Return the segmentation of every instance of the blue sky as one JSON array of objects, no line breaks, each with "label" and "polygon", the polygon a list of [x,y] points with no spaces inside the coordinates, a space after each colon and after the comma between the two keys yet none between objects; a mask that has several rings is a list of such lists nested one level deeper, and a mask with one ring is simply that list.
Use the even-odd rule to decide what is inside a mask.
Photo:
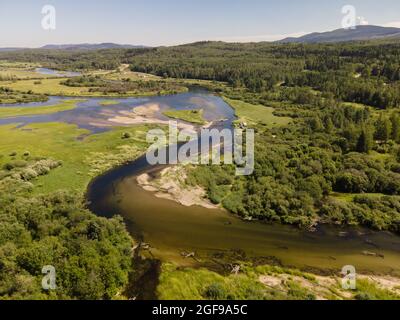
[{"label": "blue sky", "polygon": [[[0,0],[0,47],[21,46],[36,47],[46,44],[85,43],[114,42],[119,43],[152,45],[171,45],[203,40],[239,41],[243,42],[276,40],[288,36],[295,36],[316,31],[325,31],[340,28],[342,17],[341,10],[343,5],[350,4],[356,7],[358,15],[370,24],[400,27],[400,0],[394,0],[233,0],[78,0]],[[56,9],[56,30],[48,31],[42,29],[41,24],[42,16],[41,12],[43,5],[52,4]]]}]

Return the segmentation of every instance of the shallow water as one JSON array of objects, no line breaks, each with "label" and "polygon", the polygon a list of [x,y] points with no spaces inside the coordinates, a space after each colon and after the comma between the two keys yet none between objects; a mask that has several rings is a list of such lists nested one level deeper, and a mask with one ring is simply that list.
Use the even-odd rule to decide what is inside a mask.
[{"label": "shallow water", "polygon": [[[354,265],[359,272],[364,271],[400,275],[400,237],[386,232],[377,232],[361,229],[322,227],[314,234],[286,226],[278,225],[268,225],[257,222],[245,222],[222,210],[211,210],[200,207],[184,207],[172,201],[160,199],[139,187],[136,182],[136,176],[142,173],[161,170],[157,167],[149,167],[145,158],[140,158],[132,163],[115,169],[96,179],[91,185],[88,191],[88,199],[91,203],[89,208],[96,214],[108,217],[119,214],[125,218],[130,232],[135,237],[151,245],[151,251],[155,258],[164,261],[171,261],[183,265],[193,265],[193,260],[181,258],[181,252],[195,252],[199,258],[205,261],[215,254],[236,250],[243,250],[248,257],[260,258],[273,256],[285,265],[308,269],[308,268],[338,271],[345,265]],[[21,126],[31,123],[56,121],[75,124],[82,128],[97,132],[108,130],[112,124],[107,120],[123,111],[130,111],[135,107],[154,103],[160,106],[159,118],[168,119],[161,114],[166,108],[181,109],[204,109],[204,117],[210,121],[217,121],[216,125],[228,127],[235,118],[234,112],[221,98],[203,91],[195,91],[187,93],[166,96],[139,98],[111,99],[118,101],[118,105],[106,106],[99,105],[105,98],[89,98],[84,102],[79,103],[76,109],[48,115],[29,116],[0,119],[0,124],[17,123]],[[385,258],[364,256],[363,251],[376,252]],[[60,97],[51,97],[51,103],[71,99]],[[32,104],[30,107],[49,105],[49,102]]]},{"label": "shallow water", "polygon": [[[23,126],[31,123],[62,122],[75,124],[80,128],[89,129],[93,134],[107,130],[113,126],[124,126],[109,121],[109,119],[118,116],[123,116],[122,112],[130,112],[133,108],[149,104],[156,104],[161,108],[154,117],[165,121],[170,119],[161,113],[169,108],[178,110],[185,109],[204,109],[204,118],[208,121],[214,121],[225,120],[226,123],[230,123],[234,118],[234,111],[219,97],[208,93],[202,90],[197,90],[186,93],[173,95],[159,96],[140,98],[79,98],[86,101],[78,103],[75,109],[50,114],[4,118],[0,119],[0,125],[19,123]],[[11,105],[14,107],[34,107],[54,105],[65,100],[70,100],[73,98],[59,97],[50,97],[50,101],[43,103],[17,104]],[[106,100],[118,101],[118,104],[109,106],[103,106],[99,103]]]},{"label": "shallow water", "polygon": [[36,68],[35,71],[36,73],[44,75],[50,75],[58,77],[75,77],[83,75],[79,72],[65,71],[60,71],[52,69],[46,68]]},{"label": "shallow water", "polygon": [[[181,265],[193,265],[193,260],[181,258],[181,252],[195,252],[200,260],[206,261],[216,254],[240,250],[244,251],[248,258],[259,258],[274,257],[284,265],[305,269],[329,270],[338,273],[344,265],[353,265],[360,272],[400,275],[400,237],[387,232],[375,232],[360,228],[320,227],[316,232],[312,233],[288,226],[263,224],[259,222],[246,222],[233,216],[224,210],[211,210],[196,206],[188,208],[173,201],[156,198],[152,192],[147,192],[137,185],[136,176],[144,172],[159,171],[157,167],[149,168],[144,157],[134,162],[111,171],[93,182],[89,189],[88,199],[91,203],[90,209],[97,214],[108,217],[118,214],[125,218],[129,230],[134,237],[151,245],[151,254],[162,261],[171,261]],[[364,256],[365,251],[377,253],[385,258]]]},{"label": "shallow water", "polygon": [[60,97],[52,96],[54,97],[49,97],[47,101],[43,102],[34,102],[11,104],[0,104],[0,108],[5,107],[9,108],[10,107],[17,107],[15,108],[22,107],[32,107],[49,106],[58,104],[60,101],[64,99],[65,98]]}]

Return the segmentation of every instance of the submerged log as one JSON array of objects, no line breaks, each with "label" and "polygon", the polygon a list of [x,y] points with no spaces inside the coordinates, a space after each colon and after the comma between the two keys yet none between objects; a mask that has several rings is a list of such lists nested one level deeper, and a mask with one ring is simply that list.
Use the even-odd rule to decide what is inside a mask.
[{"label": "submerged log", "polygon": [[386,257],[382,254],[381,254],[373,252],[367,251],[363,251],[363,255],[367,256],[380,258],[384,259]]},{"label": "submerged log", "polygon": [[188,253],[184,252],[181,252],[181,256],[185,258],[185,259],[188,258],[195,258],[195,252]]}]

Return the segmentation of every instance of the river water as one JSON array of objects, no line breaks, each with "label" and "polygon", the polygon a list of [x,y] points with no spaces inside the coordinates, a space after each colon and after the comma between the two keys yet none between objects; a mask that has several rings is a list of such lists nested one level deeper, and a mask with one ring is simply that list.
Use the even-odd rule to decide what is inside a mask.
[{"label": "river water", "polygon": [[[161,261],[168,261],[183,265],[196,265],[199,261],[206,262],[216,256],[229,252],[243,252],[247,258],[270,259],[283,265],[307,269],[330,270],[338,273],[344,265],[353,265],[360,272],[400,275],[400,237],[387,232],[376,232],[360,228],[319,227],[317,231],[312,233],[287,226],[242,221],[222,209],[211,210],[200,207],[185,207],[172,201],[156,198],[154,194],[139,187],[135,178],[144,172],[156,175],[162,168],[149,166],[144,157],[112,170],[94,180],[88,190],[89,207],[95,213],[101,216],[110,217],[116,214],[123,216],[130,232],[135,238],[150,245],[151,256]],[[161,106],[159,117],[164,120],[161,111],[168,108],[179,109],[203,109],[206,119],[227,127],[235,119],[234,112],[220,97],[201,91],[187,93],[158,97],[116,99],[118,104],[111,106],[101,106],[102,98],[88,98],[75,109],[54,114],[0,119],[0,125],[17,123],[21,126],[31,123],[56,121],[76,124],[93,132],[109,131],[111,124],[106,120],[111,116],[151,102]],[[197,260],[183,258],[181,252],[195,252]],[[52,96],[50,102],[58,102],[66,98]],[[365,251],[377,253],[380,257],[366,256]],[[48,105],[48,102],[27,105],[31,107]]]}]

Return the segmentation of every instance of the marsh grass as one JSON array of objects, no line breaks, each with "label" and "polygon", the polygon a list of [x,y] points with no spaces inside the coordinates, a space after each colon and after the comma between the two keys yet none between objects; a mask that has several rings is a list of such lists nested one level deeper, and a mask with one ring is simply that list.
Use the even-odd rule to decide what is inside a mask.
[{"label": "marsh grass", "polygon": [[[90,135],[89,131],[78,128],[74,125],[59,123],[39,123],[28,125],[22,128],[17,128],[17,124],[0,126],[0,136],[7,137],[0,145],[0,167],[13,160],[22,160],[23,154],[28,152],[35,157],[49,158],[62,161],[63,165],[45,176],[39,177],[32,182],[36,186],[33,190],[33,194],[50,193],[60,189],[83,192],[92,178],[117,165],[136,158],[147,148],[146,131],[153,127],[144,125],[127,128],[116,128],[104,133]],[[124,132],[129,132],[132,138],[126,139],[121,139]],[[88,135],[83,139],[79,138]]]},{"label": "marsh grass", "polygon": [[206,123],[206,122],[203,116],[204,111],[202,109],[200,110],[168,110],[162,113],[169,118],[181,120],[191,123],[198,124],[202,125]]},{"label": "marsh grass", "polygon": [[4,107],[0,108],[0,117],[12,117],[32,115],[50,114],[70,110],[75,109],[78,104],[86,100],[65,100],[56,105],[50,106],[34,107],[36,108],[28,107]]}]

